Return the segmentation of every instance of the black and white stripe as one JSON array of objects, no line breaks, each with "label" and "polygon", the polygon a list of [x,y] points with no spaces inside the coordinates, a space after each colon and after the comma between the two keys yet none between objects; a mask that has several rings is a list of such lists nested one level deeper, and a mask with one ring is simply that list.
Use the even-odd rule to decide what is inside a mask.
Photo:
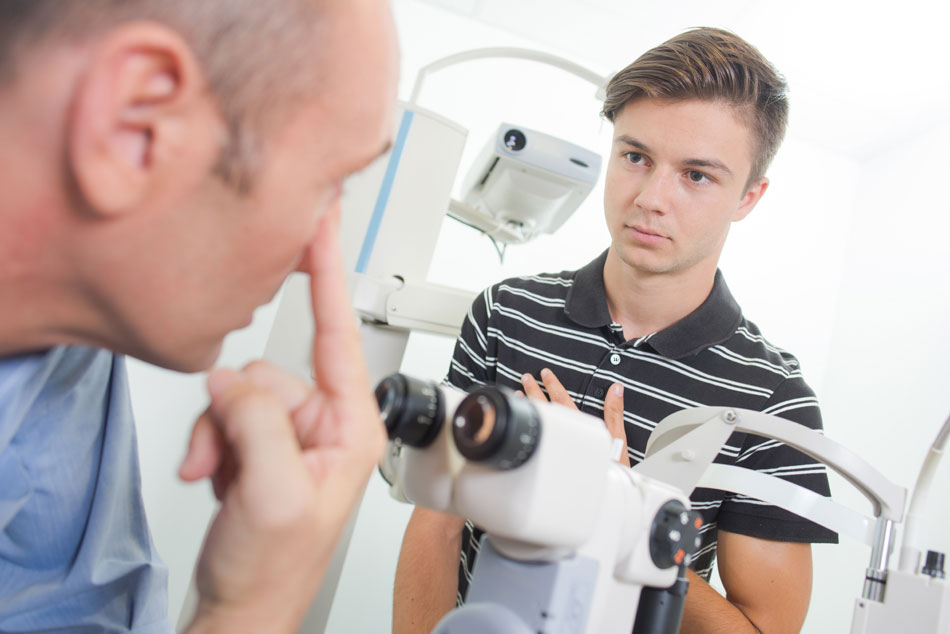
[{"label": "black and white stripe", "polygon": [[[621,327],[609,319],[602,279],[604,255],[579,271],[509,279],[486,290],[475,301],[462,329],[446,380],[462,389],[493,383],[520,390],[520,377],[526,372],[538,377],[542,368],[551,368],[581,410],[602,417],[605,391],[616,381],[625,386],[625,424],[630,462],[640,462],[649,434],[663,418],[684,408],[707,405],[738,407],[775,414],[818,430],[822,429],[817,400],[803,378],[796,358],[767,342],[754,324],[743,317],[719,274],[709,299],[689,317],[666,330],[625,342]],[[717,529],[776,540],[810,542],[835,541],[835,534],[782,510],[745,497],[702,488],[692,494],[693,507],[703,515],[702,546],[690,567],[707,577],[715,560]],[[736,465],[784,478],[828,496],[829,492],[825,468],[781,443],[745,434],[734,434],[720,452],[717,463]],[[481,532],[468,525],[464,532],[459,579],[461,600],[466,591]]]}]

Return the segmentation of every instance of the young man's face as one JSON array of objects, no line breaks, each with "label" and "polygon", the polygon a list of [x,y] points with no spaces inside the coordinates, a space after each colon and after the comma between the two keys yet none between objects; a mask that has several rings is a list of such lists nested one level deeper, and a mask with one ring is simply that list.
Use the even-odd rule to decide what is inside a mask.
[{"label": "young man's face", "polygon": [[710,274],[714,271],[731,223],[744,217],[758,201],[767,183],[764,179],[746,187],[751,170],[753,142],[750,129],[735,116],[733,106],[718,102],[692,100],[675,102],[641,98],[626,105],[615,117],[613,141],[605,181],[605,216],[612,239],[612,252],[625,266],[639,274],[687,274],[695,271]]},{"label": "young man's face", "polygon": [[176,201],[152,228],[151,252],[135,259],[157,261],[145,272],[137,271],[138,287],[130,274],[112,288],[116,302],[121,303],[119,320],[131,330],[117,348],[160,365],[181,370],[195,370],[207,367],[216,359],[224,335],[249,324],[254,309],[270,300],[297,265],[313,238],[320,219],[339,204],[342,179],[377,158],[391,141],[398,69],[398,52],[391,18],[383,3],[357,3],[363,8],[334,25],[320,42],[314,42],[314,59],[324,65],[315,99],[294,105],[262,142],[263,151],[253,173],[253,186],[249,194],[239,194],[210,172],[186,200]]}]

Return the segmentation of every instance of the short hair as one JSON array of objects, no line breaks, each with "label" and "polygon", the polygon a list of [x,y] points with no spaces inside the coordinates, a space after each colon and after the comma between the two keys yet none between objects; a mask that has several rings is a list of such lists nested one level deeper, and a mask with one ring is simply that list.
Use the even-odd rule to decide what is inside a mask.
[{"label": "short hair", "polygon": [[164,24],[181,35],[194,51],[219,110],[229,129],[229,135],[215,171],[225,182],[244,193],[250,190],[259,152],[259,135],[288,103],[314,89],[319,61],[313,58],[313,43],[323,23],[319,18],[325,2],[310,0],[0,0],[0,88],[11,82],[21,70],[20,61],[30,49],[45,41],[81,42],[121,23],[136,20],[150,20]]},{"label": "short hair", "polygon": [[704,27],[689,30],[649,50],[613,77],[607,86],[602,115],[612,122],[623,107],[632,101],[643,98],[678,101],[694,99],[725,102],[735,106],[737,113],[753,134],[753,165],[747,186],[764,175],[784,138],[788,117],[787,83],[774,67],[757,49],[735,34],[721,29]]}]

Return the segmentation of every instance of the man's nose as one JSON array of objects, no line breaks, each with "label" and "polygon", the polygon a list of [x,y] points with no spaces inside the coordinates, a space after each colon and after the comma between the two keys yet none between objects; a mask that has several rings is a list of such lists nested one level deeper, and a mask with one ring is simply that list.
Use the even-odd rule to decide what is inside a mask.
[{"label": "man's nose", "polygon": [[672,192],[675,182],[675,175],[661,169],[654,169],[642,183],[641,189],[635,200],[635,204],[645,211],[664,214],[669,211]]}]

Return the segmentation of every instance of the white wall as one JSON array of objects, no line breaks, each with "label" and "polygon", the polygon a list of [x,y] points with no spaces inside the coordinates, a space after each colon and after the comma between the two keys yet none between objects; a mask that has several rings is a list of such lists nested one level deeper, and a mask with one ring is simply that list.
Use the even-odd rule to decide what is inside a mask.
[{"label": "white wall", "polygon": [[[828,433],[872,463],[890,480],[907,487],[913,487],[921,461],[950,410],[950,331],[950,254],[947,249],[950,232],[950,196],[939,173],[950,138],[950,119],[945,123],[897,147],[891,147],[863,165],[850,241],[841,247],[847,252],[836,317],[831,325],[832,343],[821,399]],[[844,605],[844,597],[858,595],[862,582],[860,571],[868,563],[868,550],[849,542],[836,547],[820,547],[816,559],[816,580],[808,632],[844,631],[851,618],[850,605]],[[945,459],[936,477],[923,530],[923,546],[944,552],[950,551],[950,508],[945,503],[950,493],[950,467]],[[857,508],[866,508],[852,489],[839,479],[832,482],[835,496]]]},{"label": "white wall", "polygon": [[[947,125],[878,149],[869,160],[844,154],[815,136],[811,119],[795,119],[794,100],[791,132],[770,174],[773,184],[754,214],[735,227],[721,265],[732,289],[747,313],[775,343],[796,353],[823,403],[827,433],[872,461],[894,481],[910,487],[927,444],[950,408],[946,385],[950,376],[943,363],[950,341],[945,331],[950,303],[946,282],[950,259],[943,252],[950,208],[940,158],[950,136]],[[133,402],[138,419],[146,506],[158,546],[172,569],[169,604],[175,617],[189,582],[191,567],[213,507],[208,485],[180,485],[174,476],[194,417],[204,408],[202,376],[179,375],[132,363]],[[577,79],[525,62],[483,62],[450,69],[430,78],[419,102],[470,129],[463,171],[500,120],[521,124],[603,151],[608,147],[609,125],[600,122],[591,89]],[[430,275],[432,281],[477,289],[508,275],[580,267],[607,246],[599,187],[559,233],[509,250],[502,266],[487,239],[449,219],[445,221]],[[656,21],[669,31],[621,46],[584,46],[549,36],[544,43],[412,0],[396,0],[395,8],[403,49],[402,97],[407,98],[418,67],[438,57],[472,47],[514,44],[564,54],[605,73],[623,66],[642,50],[684,27],[687,16]],[[389,630],[392,578],[400,535],[410,510],[386,499],[376,479],[356,529],[327,633],[382,632]],[[816,580],[811,613],[805,632],[846,631],[853,599],[859,592],[868,549],[845,544],[816,550]],[[790,41],[774,22],[756,21],[737,3],[731,3],[733,19],[714,22],[747,35],[782,67],[794,64],[797,41]],[[273,306],[261,310],[251,327],[227,339],[222,363],[235,366],[261,354],[273,316]],[[452,341],[413,336],[404,369],[420,376],[440,377],[446,368]],[[835,481],[834,494],[850,500],[845,484]],[[947,551],[947,536],[938,534],[931,528],[936,543]],[[606,50],[599,66],[584,55]],[[899,425],[900,437],[884,431]],[[597,32],[590,24],[578,33]],[[947,482],[947,466],[938,477]]]}]

